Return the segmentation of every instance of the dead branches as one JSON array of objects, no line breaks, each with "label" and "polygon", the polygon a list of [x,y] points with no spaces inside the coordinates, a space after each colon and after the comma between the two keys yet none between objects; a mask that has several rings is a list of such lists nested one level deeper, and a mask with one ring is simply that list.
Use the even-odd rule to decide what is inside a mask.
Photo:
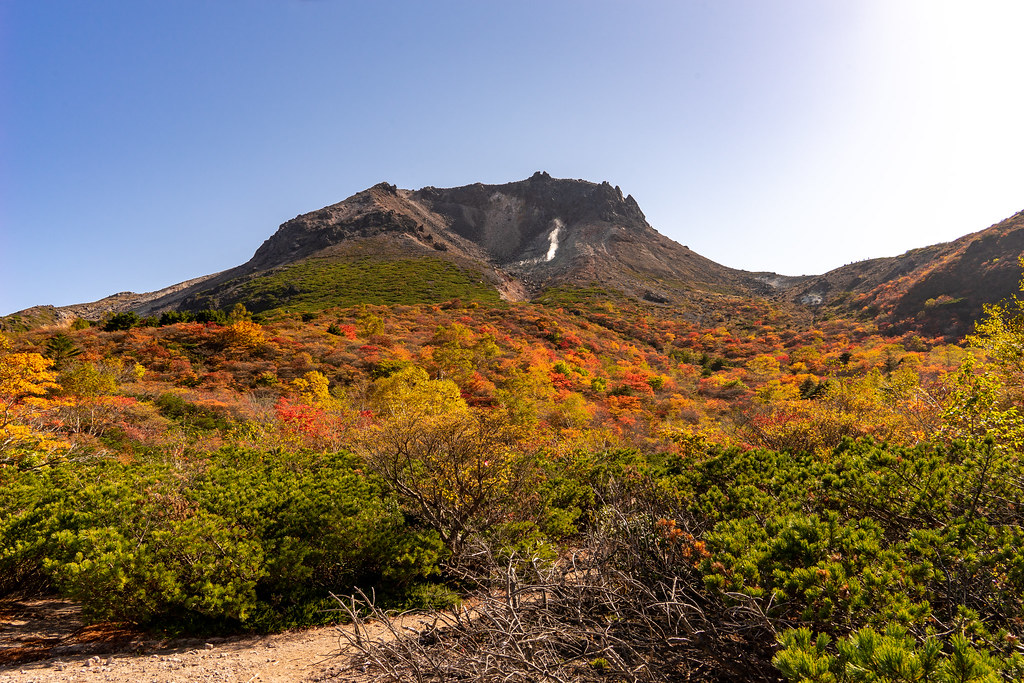
[{"label": "dead branches", "polygon": [[466,576],[478,586],[460,608],[411,616],[386,613],[366,594],[338,600],[339,607],[352,621],[353,626],[343,632],[344,648],[353,665],[376,681],[499,681],[516,682],[730,680],[766,681],[778,680],[769,663],[771,652],[760,652],[774,640],[762,606],[752,599],[712,599],[701,588],[696,571],[659,538],[656,520],[647,515],[613,512],[580,549],[551,566],[512,557],[500,561],[483,546],[478,551],[487,561],[472,564],[492,568],[487,575]]}]

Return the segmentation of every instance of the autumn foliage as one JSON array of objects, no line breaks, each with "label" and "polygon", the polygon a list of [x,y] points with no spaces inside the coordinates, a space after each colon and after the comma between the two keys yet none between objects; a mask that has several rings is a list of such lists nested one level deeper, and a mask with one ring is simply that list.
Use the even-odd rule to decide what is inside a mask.
[{"label": "autumn foliage", "polygon": [[[0,340],[0,567],[6,570],[0,589],[56,589],[83,601],[95,618],[268,630],[318,620],[326,593],[375,586],[397,606],[450,601],[464,572],[480,570],[480,556],[559,562],[586,533],[610,533],[615,500],[649,501],[651,514],[628,517],[708,602],[753,601],[779,635],[760,655],[792,680],[845,680],[837,662],[856,662],[871,645],[918,657],[931,638],[943,638],[942,653],[995,658],[977,670],[1011,671],[1013,652],[997,642],[1022,624],[1019,498],[1019,451],[1024,444],[1020,354],[1023,317],[1019,301],[989,309],[972,336],[959,345],[913,335],[886,336],[866,321],[811,318],[783,303],[723,298],[709,311],[676,311],[599,290],[551,293],[536,304],[355,306],[254,322],[244,307],[202,318],[119,319],[79,329],[35,329]],[[276,491],[260,478],[283,482]]]}]

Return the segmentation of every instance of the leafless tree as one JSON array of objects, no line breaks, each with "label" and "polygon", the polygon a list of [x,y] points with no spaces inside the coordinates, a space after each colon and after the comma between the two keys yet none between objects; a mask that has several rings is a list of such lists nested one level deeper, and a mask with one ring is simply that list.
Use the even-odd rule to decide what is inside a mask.
[{"label": "leafless tree", "polygon": [[[376,681],[553,681],[778,681],[778,673],[769,665],[775,633],[765,614],[767,605],[743,595],[716,596],[702,588],[690,551],[671,537],[688,537],[687,532],[673,533],[688,523],[674,520],[668,535],[665,519],[650,509],[629,509],[609,505],[599,525],[573,552],[554,564],[505,555],[501,560],[483,543],[473,548],[478,560],[465,566],[491,568],[487,574],[467,572],[462,579],[475,587],[459,609],[429,611],[414,619],[382,610],[366,593],[336,600],[354,625],[343,632],[343,649],[350,657],[351,667]],[[377,625],[373,636],[367,626],[370,621]]]}]

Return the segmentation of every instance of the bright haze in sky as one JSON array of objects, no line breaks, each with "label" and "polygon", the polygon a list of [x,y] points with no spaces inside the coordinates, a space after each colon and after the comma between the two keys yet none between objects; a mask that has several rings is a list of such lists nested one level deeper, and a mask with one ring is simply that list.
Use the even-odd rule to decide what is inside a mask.
[{"label": "bright haze in sky", "polygon": [[83,303],[123,290],[148,291],[240,264],[285,220],[334,202],[383,180],[408,188],[514,181],[543,169],[553,176],[611,182],[635,197],[655,229],[726,266],[796,275],[818,273],[864,258],[892,255],[980,230],[1024,208],[1024,59],[1020,51],[1024,1],[869,0],[836,3],[818,0],[514,1],[172,0],[0,0],[0,314],[34,305]]}]

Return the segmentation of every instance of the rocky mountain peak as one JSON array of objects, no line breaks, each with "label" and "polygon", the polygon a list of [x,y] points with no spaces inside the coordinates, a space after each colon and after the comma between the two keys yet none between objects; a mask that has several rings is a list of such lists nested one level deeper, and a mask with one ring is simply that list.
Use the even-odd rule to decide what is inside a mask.
[{"label": "rocky mountain peak", "polygon": [[[347,268],[364,272],[388,268],[387,263],[423,264],[419,283],[428,302],[440,272],[455,273],[469,285],[492,289],[505,299],[526,300],[553,286],[601,287],[661,304],[704,306],[722,296],[782,297],[808,310],[870,316],[892,329],[916,329],[955,337],[968,329],[984,305],[1015,292],[1019,268],[1017,257],[1024,253],[1024,212],[982,231],[953,242],[915,250],[901,256],[855,263],[819,276],[789,278],[770,273],[751,273],[722,266],[661,235],[649,224],[635,199],[610,183],[558,178],[539,170],[527,179],[503,184],[476,183],[459,187],[407,190],[383,181],[342,201],[285,221],[245,264],[153,293],[115,295],[98,302],[42,312],[36,317],[61,319],[130,310],[146,315],[173,309],[223,308],[237,302],[267,306],[285,303],[312,287],[328,300],[334,278]],[[306,283],[288,280],[296,272],[306,273]]]},{"label": "rocky mountain peak", "polygon": [[522,299],[558,284],[602,285],[654,301],[667,302],[688,298],[693,290],[744,293],[764,288],[746,273],[721,266],[661,235],[648,224],[636,201],[608,182],[555,178],[540,170],[525,180],[495,185],[479,183],[453,188],[426,187],[409,191],[383,181],[338,203],[290,219],[263,243],[248,262],[209,279],[201,290],[152,301],[153,310],[173,306],[208,307],[225,297],[217,293],[238,288],[238,283],[310,258],[328,259],[429,257],[444,260],[485,273],[484,279],[494,284],[504,296]]}]

